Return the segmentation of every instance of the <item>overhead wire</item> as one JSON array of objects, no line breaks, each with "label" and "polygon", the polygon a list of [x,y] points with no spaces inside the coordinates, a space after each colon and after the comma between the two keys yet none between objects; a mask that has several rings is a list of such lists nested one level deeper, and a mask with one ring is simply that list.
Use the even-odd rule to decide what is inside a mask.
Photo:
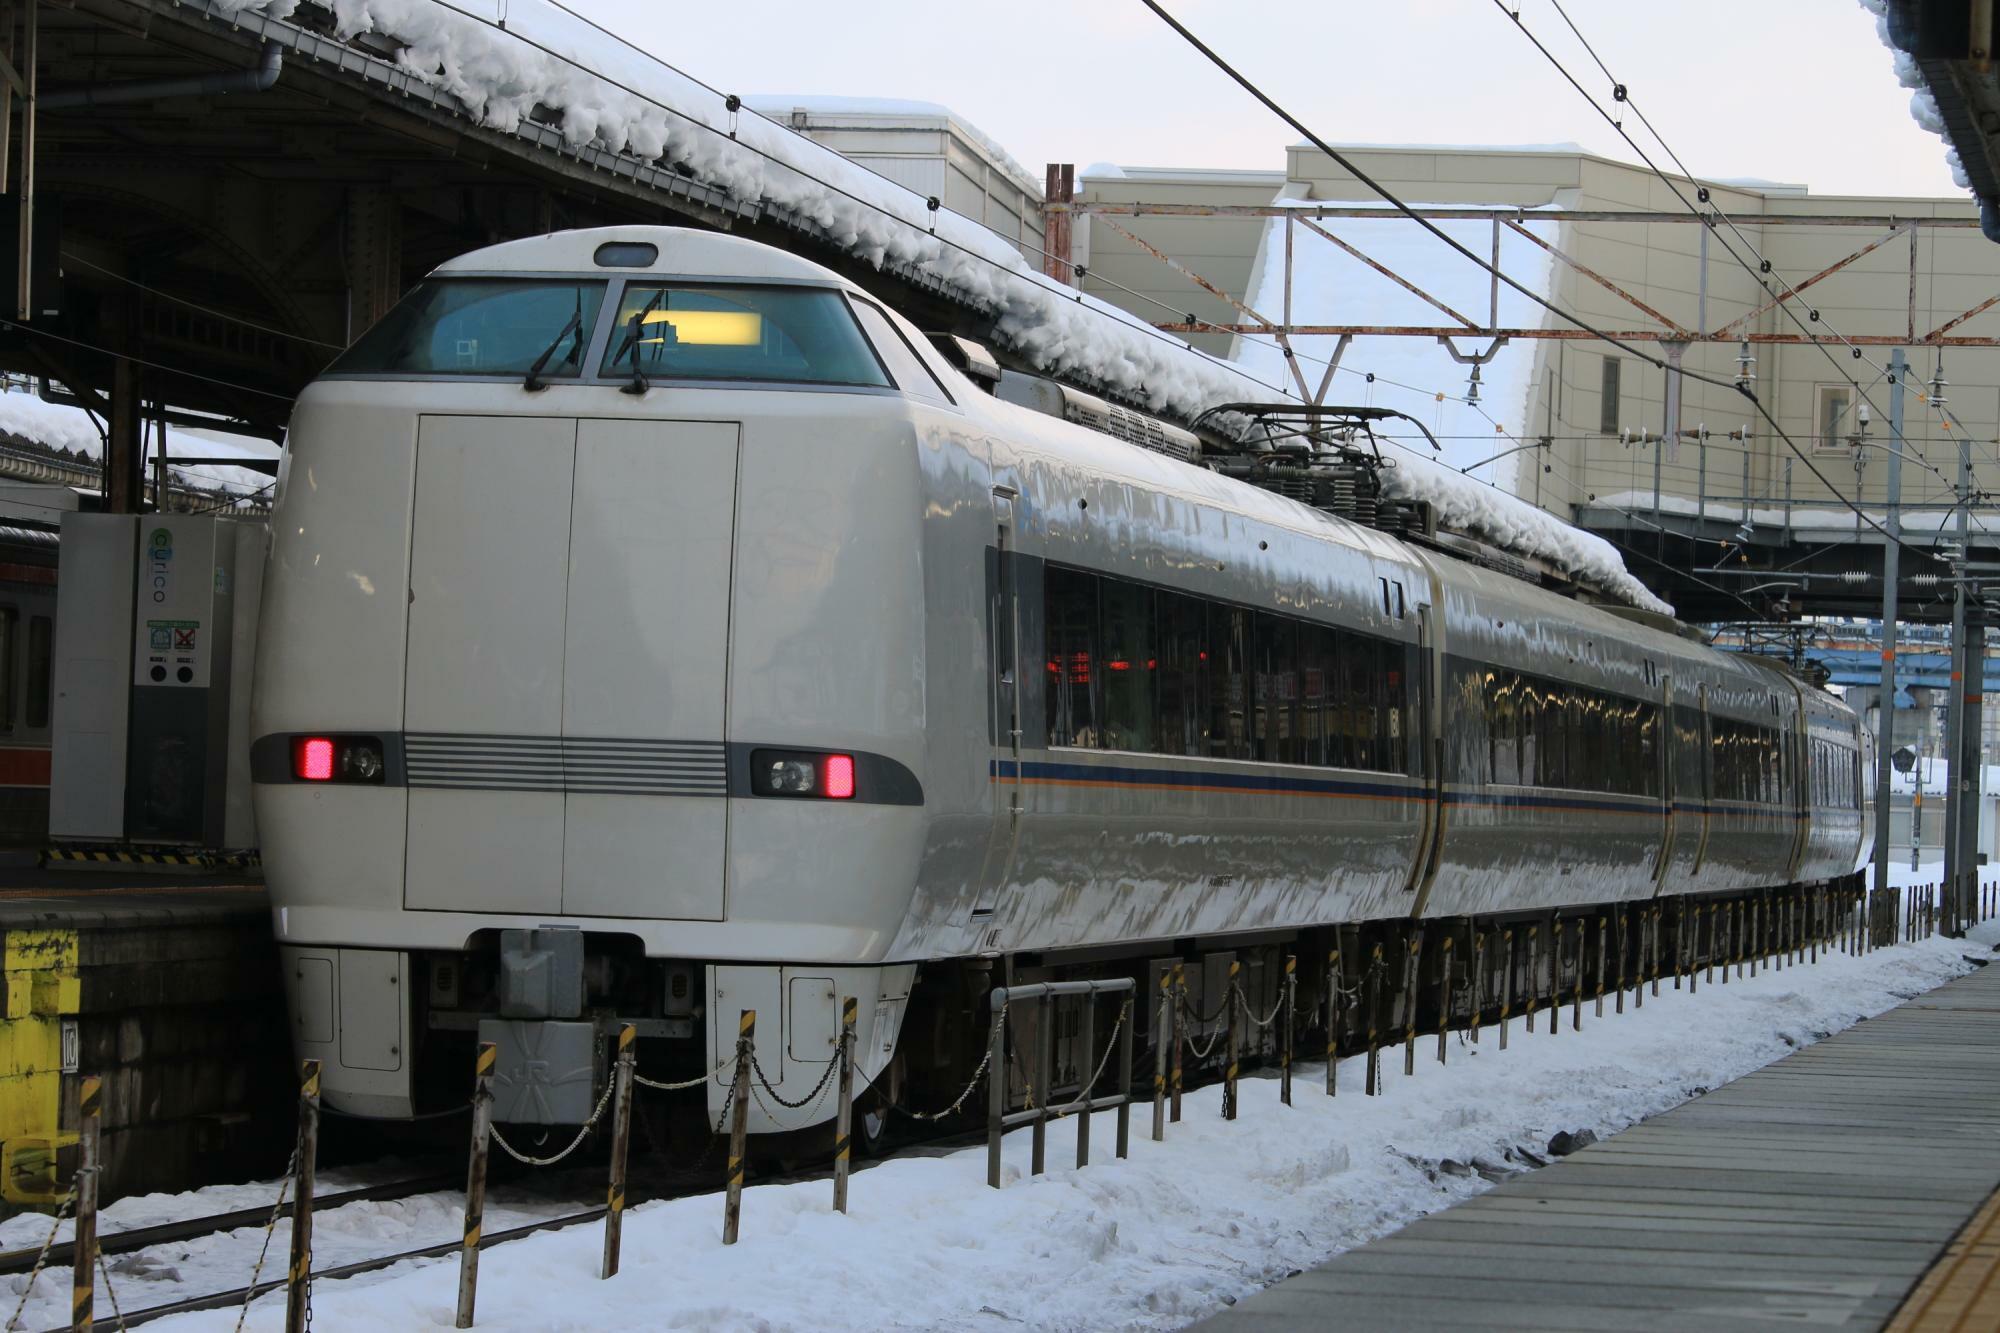
[{"label": "overhead wire", "polygon": [[[1677,200],[1698,220],[1715,232],[1714,220],[1719,218],[1734,236],[1759,262],[1754,269],[1720,233],[1716,233],[1726,253],[1769,295],[1777,296],[1774,307],[1795,325],[1807,339],[1807,345],[1815,346],[1862,400],[1874,408],[1874,402],[1856,378],[1833,355],[1825,340],[1808,328],[1789,303],[1802,294],[1776,269],[1704,186],[1697,186],[1701,200],[1714,216],[1705,216],[1695,202],[1689,200],[1678,183],[1659,167],[1616,118],[1582,84],[1545,43],[1523,22],[1519,8],[1510,8],[1504,0],[1493,0],[1494,4],[1561,75],[1639,156],[1647,168],[1672,192]],[[1698,180],[1638,106],[1627,85],[1619,81],[1558,0],[1550,0],[1554,8],[1613,87],[1615,100],[1631,109],[1689,184]],[[1852,359],[1861,360],[1876,370],[1878,380],[1893,373],[1812,309],[1812,322],[1821,323],[1832,336],[1832,341],[1849,348]],[[1937,475],[1955,495],[1957,487],[1926,460],[1912,458],[1907,448],[1902,451],[1906,460],[1914,461]],[[1775,278],[1782,291],[1774,294],[1766,275]],[[1794,453],[1801,453],[1787,435],[1783,438]],[[1827,479],[1814,468],[1815,475],[1832,489]],[[1756,399],[1740,386],[1734,386],[1749,397]],[[1886,538],[1887,532],[1869,520]],[[1907,446],[1906,436],[1898,442]],[[1850,503],[1859,515],[1859,507]]]}]

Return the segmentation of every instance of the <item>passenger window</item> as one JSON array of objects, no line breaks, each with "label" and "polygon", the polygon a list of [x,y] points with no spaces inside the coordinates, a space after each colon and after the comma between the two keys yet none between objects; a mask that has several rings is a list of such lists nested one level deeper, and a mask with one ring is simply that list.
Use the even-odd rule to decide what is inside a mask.
[{"label": "passenger window", "polygon": [[1153,654],[1153,593],[1149,588],[1115,579],[1103,579],[1099,588],[1102,720],[1100,744],[1103,749],[1148,752],[1155,750],[1156,708],[1154,686],[1157,661]]},{"label": "passenger window", "polygon": [[1209,619],[1209,691],[1211,718],[1208,742],[1210,756],[1245,759],[1251,756],[1248,709],[1249,681],[1247,665],[1249,613],[1239,608],[1211,605]]},{"label": "passenger window", "polygon": [[1300,696],[1298,714],[1297,762],[1323,766],[1334,762],[1330,754],[1334,681],[1336,672],[1338,634],[1331,627],[1309,623],[1299,625]]},{"label": "passenger window", "polygon": [[1263,762],[1297,763],[1295,747],[1297,732],[1295,709],[1298,695],[1296,623],[1284,617],[1259,614],[1255,620],[1256,647],[1255,662],[1256,700],[1256,757]]},{"label": "passenger window", "polygon": [[27,685],[25,707],[26,725],[30,728],[46,728],[49,724],[52,672],[52,620],[45,616],[31,617],[28,638]]},{"label": "passenger window", "polygon": [[887,316],[871,303],[855,299],[853,303],[856,314],[876,351],[888,368],[895,383],[907,394],[936,403],[951,405],[953,400],[942,384]]},{"label": "passenger window", "polygon": [[1050,746],[1096,747],[1097,739],[1093,702],[1093,637],[1095,629],[1097,580],[1092,575],[1051,566],[1046,571],[1045,607],[1048,650],[1046,711]]},{"label": "passenger window", "polygon": [[1207,700],[1206,605],[1198,599],[1162,592],[1156,597],[1160,753],[1192,757],[1205,754],[1209,715]]},{"label": "passenger window", "polygon": [[606,351],[601,373],[608,377],[641,375],[662,378],[788,382],[886,387],[890,383],[872,354],[848,305],[833,290],[774,286],[666,286],[637,283],[626,286]]},{"label": "passenger window", "polygon": [[0,731],[13,731],[16,720],[15,698],[18,615],[16,608],[0,608]]}]

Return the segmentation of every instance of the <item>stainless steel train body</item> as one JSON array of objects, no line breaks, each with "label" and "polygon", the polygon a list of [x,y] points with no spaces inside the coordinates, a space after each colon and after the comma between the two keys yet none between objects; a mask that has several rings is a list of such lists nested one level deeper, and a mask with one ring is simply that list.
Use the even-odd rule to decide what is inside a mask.
[{"label": "stainless steel train body", "polygon": [[[592,1101],[610,1023],[639,1022],[646,1073],[699,1073],[728,1055],[742,1009],[758,1011],[762,1068],[790,1098],[815,1086],[834,1048],[840,995],[860,998],[861,1073],[884,1083],[899,1046],[976,1047],[915,984],[920,971],[977,980],[1008,960],[1131,970],[1147,957],[1274,940],[1326,923],[1522,911],[1831,879],[1852,870],[1861,837],[1854,715],[1776,671],[1339,520],[1276,495],[991,396],[853,284],[789,254],[724,235],[623,227],[507,243],[449,262],[299,400],[278,490],[254,714],[258,817],[301,1053],[325,1060],[325,1097],[344,1110],[395,1118],[462,1101],[475,1036],[503,1041],[514,1080],[502,1118],[572,1124]],[[825,1098],[801,1111],[754,1105],[753,1129],[801,1128],[833,1116]]]}]

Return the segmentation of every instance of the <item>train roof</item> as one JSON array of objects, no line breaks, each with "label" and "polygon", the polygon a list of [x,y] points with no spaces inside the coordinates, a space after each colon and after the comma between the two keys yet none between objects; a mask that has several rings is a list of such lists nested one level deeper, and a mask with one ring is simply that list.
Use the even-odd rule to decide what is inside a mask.
[{"label": "train roof", "polygon": [[[651,274],[714,279],[742,278],[830,284],[858,291],[852,284],[831,270],[783,249],[726,233],[655,225],[627,225],[566,231],[504,242],[462,254],[436,267],[434,274],[514,272],[598,274],[607,277]],[[650,262],[605,264],[598,261],[599,248],[610,242],[655,248]]]}]

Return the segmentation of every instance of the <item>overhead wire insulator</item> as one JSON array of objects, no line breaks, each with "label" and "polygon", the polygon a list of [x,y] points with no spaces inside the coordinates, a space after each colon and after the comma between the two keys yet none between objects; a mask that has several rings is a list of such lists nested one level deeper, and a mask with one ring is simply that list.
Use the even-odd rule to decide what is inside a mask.
[{"label": "overhead wire insulator", "polygon": [[1756,362],[1749,342],[1747,338],[1740,341],[1737,363],[1736,387],[1740,390],[1746,390],[1756,382]]},{"label": "overhead wire insulator", "polygon": [[1479,365],[1475,363],[1472,368],[1469,379],[1467,392],[1464,401],[1469,405],[1476,405],[1479,401],[1479,395],[1481,379],[1481,370]]}]

